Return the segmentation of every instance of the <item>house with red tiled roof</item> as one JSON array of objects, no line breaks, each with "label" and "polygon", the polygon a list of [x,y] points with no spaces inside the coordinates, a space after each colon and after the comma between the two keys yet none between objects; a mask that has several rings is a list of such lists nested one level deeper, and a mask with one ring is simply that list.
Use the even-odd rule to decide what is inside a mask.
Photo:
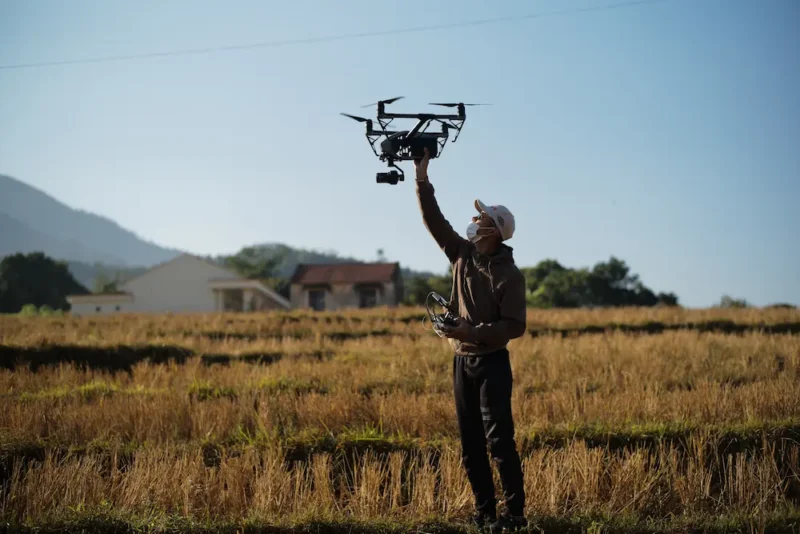
[{"label": "house with red tiled roof", "polygon": [[333,310],[347,308],[366,308],[380,306],[396,306],[401,302],[403,295],[403,285],[399,263],[344,263],[322,264],[302,264],[298,265],[290,281],[290,300],[292,308],[307,308],[315,310]]}]

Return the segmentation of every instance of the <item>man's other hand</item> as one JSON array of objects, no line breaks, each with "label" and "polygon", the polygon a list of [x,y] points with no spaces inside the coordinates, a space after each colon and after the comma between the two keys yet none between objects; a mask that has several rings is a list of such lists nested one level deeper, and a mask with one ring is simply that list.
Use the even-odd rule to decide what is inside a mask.
[{"label": "man's other hand", "polygon": [[415,169],[416,173],[416,180],[422,182],[429,180],[427,172],[429,160],[429,152],[427,146],[424,149],[424,157],[419,160],[414,160]]},{"label": "man's other hand", "polygon": [[471,333],[471,326],[463,319],[459,317],[457,326],[448,328],[444,330],[445,337],[450,338],[456,339],[460,341],[468,341]]}]

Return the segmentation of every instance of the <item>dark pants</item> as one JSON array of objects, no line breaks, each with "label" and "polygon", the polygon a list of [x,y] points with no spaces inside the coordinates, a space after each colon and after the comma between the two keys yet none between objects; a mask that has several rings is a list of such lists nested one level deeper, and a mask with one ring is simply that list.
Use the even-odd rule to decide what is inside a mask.
[{"label": "dark pants", "polygon": [[496,498],[490,463],[486,453],[487,441],[491,456],[497,465],[508,511],[514,515],[524,515],[524,500],[523,475],[514,437],[514,427],[511,408],[512,376],[508,350],[503,350],[480,356],[454,356],[453,373],[456,409],[462,448],[462,459],[473,493],[477,511],[491,515],[496,514]]}]

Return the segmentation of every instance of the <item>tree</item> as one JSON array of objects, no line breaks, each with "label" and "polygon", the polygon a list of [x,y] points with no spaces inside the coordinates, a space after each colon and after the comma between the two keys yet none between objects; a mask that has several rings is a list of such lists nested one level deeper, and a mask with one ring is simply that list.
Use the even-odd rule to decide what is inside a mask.
[{"label": "tree", "polygon": [[0,265],[0,313],[19,313],[27,303],[38,308],[47,307],[54,310],[69,310],[70,306],[65,297],[71,294],[88,294],[89,290],[74,279],[65,262],[58,262],[40,252],[26,254],[20,253],[4,257]]},{"label": "tree", "polygon": [[590,270],[585,268],[575,269],[565,267],[554,259],[545,259],[535,266],[521,269],[525,277],[528,294],[527,298],[529,305],[546,308],[556,307],[617,306],[632,306],[677,305],[679,299],[672,293],[660,293],[656,295],[652,290],[645,286],[636,274],[632,274],[624,261],[612,256],[607,262],[599,262]]},{"label": "tree", "polygon": [[678,306],[678,298],[676,294],[672,292],[665,293],[660,291],[657,296],[658,304],[666,306]]},{"label": "tree", "polygon": [[94,293],[115,293],[119,291],[119,285],[123,280],[123,276],[120,271],[116,271],[113,279],[109,278],[104,271],[100,271],[95,278],[93,287]]},{"label": "tree", "polygon": [[435,276],[426,278],[421,276],[412,277],[404,283],[405,289],[403,303],[407,305],[425,305],[428,296],[431,292],[435,292],[449,300],[452,287],[452,277],[449,275]]},{"label": "tree", "polygon": [[261,248],[251,246],[244,248],[234,255],[224,258],[224,265],[246,278],[259,280],[287,299],[290,297],[290,285],[289,280],[276,276],[277,267],[284,261],[286,250],[281,248],[270,253]]},{"label": "tree", "polygon": [[535,292],[548,276],[555,273],[555,274],[564,272],[567,269],[554,259],[544,259],[535,266],[520,269],[526,279],[526,286],[529,292]]},{"label": "tree", "polygon": [[718,304],[718,307],[725,308],[745,308],[749,307],[749,303],[744,299],[737,299],[727,295],[723,295]]},{"label": "tree", "polygon": [[264,281],[265,284],[282,296],[287,299],[291,299],[291,285],[289,280],[284,278],[272,277]]},{"label": "tree", "polygon": [[426,297],[430,292],[430,285],[425,277],[412,277],[404,283],[404,293],[403,304],[413,306],[424,305]]},{"label": "tree", "polygon": [[274,272],[277,266],[282,260],[281,254],[276,254],[268,256],[255,247],[245,247],[236,254],[225,258],[224,262],[225,266],[235,271],[245,278],[264,279],[268,279],[274,277]]},{"label": "tree", "polygon": [[571,308],[587,306],[592,304],[591,295],[588,284],[589,272],[585,269],[578,270],[564,269],[551,271],[531,295],[529,302],[536,307],[551,308]]},{"label": "tree", "polygon": [[600,262],[595,265],[588,280],[595,304],[603,306],[617,306],[634,305],[641,300],[642,305],[655,305],[655,295],[642,285],[637,275],[631,275],[625,262],[612,256],[608,262]]}]

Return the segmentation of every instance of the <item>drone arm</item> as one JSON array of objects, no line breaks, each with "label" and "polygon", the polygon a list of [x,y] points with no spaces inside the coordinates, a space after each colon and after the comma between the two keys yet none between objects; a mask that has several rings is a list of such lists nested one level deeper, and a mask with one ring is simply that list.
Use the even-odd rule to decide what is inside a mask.
[{"label": "drone arm", "polygon": [[417,134],[423,126],[427,126],[429,119],[419,119],[417,123],[413,128],[405,137],[410,138]]},{"label": "drone arm", "polygon": [[439,246],[448,258],[451,264],[455,263],[462,247],[468,242],[456,233],[451,225],[443,215],[435,198],[433,185],[426,180],[422,181],[416,180],[416,187],[419,206],[422,214],[424,224]]}]

